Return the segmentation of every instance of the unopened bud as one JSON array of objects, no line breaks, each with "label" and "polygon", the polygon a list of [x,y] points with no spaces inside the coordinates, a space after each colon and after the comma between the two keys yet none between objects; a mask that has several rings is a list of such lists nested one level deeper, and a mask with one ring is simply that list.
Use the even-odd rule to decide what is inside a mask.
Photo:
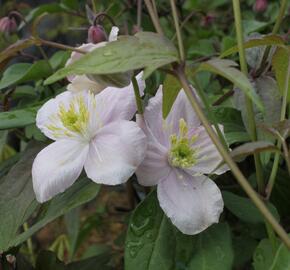
[{"label": "unopened bud", "polygon": [[203,17],[202,18],[200,25],[201,23],[201,26],[207,27],[213,23],[215,17],[212,15],[207,15]]},{"label": "unopened bud", "polygon": [[262,12],[266,10],[268,5],[268,4],[267,0],[256,0],[254,7],[254,11],[258,12]]},{"label": "unopened bud", "polygon": [[142,31],[142,30],[139,26],[135,25],[133,25],[132,30],[132,35],[135,35],[137,33]]},{"label": "unopened bud", "polygon": [[15,18],[11,17],[12,18],[8,17],[2,17],[0,20],[0,32],[1,32],[5,33],[10,34],[16,31],[17,29],[17,24]]},{"label": "unopened bud", "polygon": [[96,44],[102,42],[107,41],[107,35],[104,29],[101,25],[95,25],[97,26],[91,25],[88,31],[88,42]]}]

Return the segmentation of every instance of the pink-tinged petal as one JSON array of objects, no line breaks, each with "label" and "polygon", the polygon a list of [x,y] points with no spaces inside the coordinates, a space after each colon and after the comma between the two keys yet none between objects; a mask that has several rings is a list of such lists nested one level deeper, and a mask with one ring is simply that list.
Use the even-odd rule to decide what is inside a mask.
[{"label": "pink-tinged petal", "polygon": [[183,118],[186,122],[189,129],[200,125],[200,121],[192,108],[183,90],[180,91],[175,101],[169,114],[165,120],[163,119],[162,114],[162,100],[163,96],[162,87],[160,87],[154,97],[150,99],[148,105],[145,110],[144,116],[147,124],[153,134],[161,144],[167,147],[170,143],[170,135],[179,133],[179,120]]},{"label": "pink-tinged petal", "polygon": [[71,83],[67,85],[67,90],[72,92],[74,93],[78,93],[82,91],[90,91],[96,94],[100,92],[106,87],[101,84],[97,83],[96,82],[91,80],[85,75],[76,75],[71,81]]},{"label": "pink-tinged petal", "polygon": [[50,199],[54,196],[64,191],[73,184],[80,174],[87,156],[89,146],[78,141],[72,140],[61,140],[51,144],[42,150],[35,158],[32,169],[32,174],[33,186],[38,202],[44,202]]},{"label": "pink-tinged petal", "polygon": [[[108,87],[96,96],[97,109],[100,116],[103,124],[106,124],[114,121],[123,120],[131,120],[136,112],[137,109],[136,104],[134,90],[132,83],[124,88]],[[136,77],[140,87],[140,94],[144,93],[145,84],[139,75]]]},{"label": "pink-tinged petal", "polygon": [[146,152],[147,144],[145,135],[135,122],[120,120],[120,121],[108,124],[99,130],[94,139],[90,144],[88,157],[85,163],[85,170],[88,177],[97,183],[112,185],[120,184],[126,182],[133,174],[144,158]]},{"label": "pink-tinged petal", "polygon": [[196,127],[200,125],[200,121],[198,117],[192,107],[183,89],[181,89],[166,120],[168,126],[171,134],[173,133],[178,134],[179,130],[179,120],[183,118],[187,124],[188,128]]},{"label": "pink-tinged petal", "polygon": [[119,28],[115,26],[113,26],[109,35],[109,42],[116,41],[118,36],[119,30]]},{"label": "pink-tinged petal", "polygon": [[179,230],[185,234],[193,235],[199,233],[207,228],[214,223],[218,223],[220,214],[223,210],[223,202],[220,190],[219,189],[214,182],[205,176],[194,177],[184,172],[174,169],[169,176],[158,185],[157,192],[160,205],[166,215],[170,218],[172,222]]},{"label": "pink-tinged petal", "polygon": [[149,102],[146,108],[145,109],[144,116],[145,122],[148,128],[152,133],[152,134],[160,144],[167,148],[168,148],[170,143],[169,138],[168,132],[165,131],[166,123],[163,119],[162,114],[162,91],[161,86],[154,97],[150,98]]},{"label": "pink-tinged petal", "polygon": [[138,168],[136,172],[137,178],[139,183],[144,186],[150,186],[157,185],[159,182],[161,180],[168,176],[171,170],[171,167],[168,162],[168,150],[158,142],[151,132],[147,127],[143,119],[140,115],[137,115],[136,118],[138,124],[142,129],[146,135],[148,143],[147,149],[146,153],[145,158],[141,164]]},{"label": "pink-tinged petal", "polygon": [[[77,48],[83,50],[87,52],[90,52],[97,48],[99,48],[105,46],[107,42],[102,42],[95,44],[91,43],[87,43],[83,44],[79,47]],[[73,51],[65,66],[67,66],[71,64],[77,60],[79,60],[84,54],[77,52]],[[66,78],[71,82],[72,82],[75,77],[75,75],[71,75]]]},{"label": "pink-tinged petal", "polygon": [[[207,133],[204,127],[202,126],[201,126],[197,128],[191,133],[191,135],[195,135],[197,139],[196,140],[194,144],[191,144],[193,148],[197,149],[197,163],[190,169],[195,173],[207,174],[214,173],[214,172],[214,171],[223,160],[222,156],[220,154],[210,138]],[[220,174],[221,174],[228,170],[228,166],[222,166],[224,167],[219,168],[215,173]],[[222,126],[221,125],[221,130],[223,130]]]}]

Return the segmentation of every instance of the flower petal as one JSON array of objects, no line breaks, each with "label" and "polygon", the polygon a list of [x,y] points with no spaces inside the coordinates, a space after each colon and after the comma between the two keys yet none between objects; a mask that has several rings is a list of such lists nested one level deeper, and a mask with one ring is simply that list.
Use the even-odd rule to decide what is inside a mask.
[{"label": "flower petal", "polygon": [[113,26],[109,35],[109,39],[108,37],[109,42],[116,41],[117,39],[118,34],[119,30],[119,28],[115,26]]},{"label": "flower petal", "polygon": [[[197,139],[195,142],[192,146],[192,147],[197,149],[197,160],[198,160],[197,164],[192,167],[191,170],[196,173],[206,174],[213,173],[214,171],[217,167],[223,160],[222,156],[221,156],[216,147],[208,135],[204,127],[202,126],[201,126],[194,130],[195,131],[191,134],[196,135]],[[230,169],[226,166],[224,166],[215,171],[215,173],[220,174],[224,173],[226,171]],[[222,131],[223,129],[222,125],[220,126]]]},{"label": "flower petal", "polygon": [[57,127],[62,128],[64,129],[63,125],[58,117],[54,117],[54,115],[58,112],[60,104],[64,104],[66,106],[68,105],[70,101],[73,96],[73,94],[67,91],[66,91],[49,100],[38,110],[36,118],[36,124],[39,129],[49,138],[55,140],[56,138],[53,131],[48,128],[48,126],[52,125],[52,124]]},{"label": "flower petal", "polygon": [[71,81],[71,83],[67,85],[67,90],[73,92],[73,93],[77,93],[83,91],[90,91],[96,94],[102,91],[102,90],[106,87],[101,84],[94,82],[96,81],[91,80],[85,75],[76,75]]},{"label": "flower petal", "polygon": [[[136,112],[137,108],[136,109],[136,104],[134,91],[132,83],[124,88],[108,87],[96,96],[97,109],[100,116],[103,124],[106,124],[110,122],[121,120],[131,120]],[[141,78],[143,74],[138,74],[136,77],[140,90],[140,94],[144,93],[145,83]]]},{"label": "flower petal", "polygon": [[74,140],[61,140],[51,144],[42,150],[35,158],[32,169],[32,173],[33,187],[38,201],[41,202],[47,201],[57,194],[62,192],[72,185],[79,176],[81,172],[88,153],[88,147],[89,146]]},{"label": "flower petal", "polygon": [[214,182],[205,176],[193,177],[184,172],[173,169],[169,176],[158,185],[157,192],[161,208],[163,209],[166,215],[170,218],[172,222],[179,230],[185,234],[194,235],[204,230],[211,225],[218,222],[220,214],[223,210],[223,202],[220,190],[218,188]]},{"label": "flower petal", "polygon": [[145,135],[135,122],[119,120],[120,121],[109,124],[100,129],[95,138],[90,144],[89,153],[85,165],[85,169],[87,176],[95,182],[111,185],[116,185],[127,181],[129,177],[133,174],[144,158],[147,145]]},{"label": "flower petal", "polygon": [[171,134],[179,134],[179,121],[182,117],[186,121],[188,128],[199,126],[200,122],[197,116],[191,106],[183,90],[180,91],[175,101],[169,114],[165,120],[163,119],[162,114],[162,97],[163,99],[162,87],[160,87],[157,92],[155,96],[149,100],[149,103],[145,110],[144,116],[147,124],[153,134],[158,140],[162,145],[168,146],[170,142],[169,143],[169,138]]},{"label": "flower petal", "polygon": [[151,131],[147,128],[145,123],[143,119],[140,115],[137,115],[136,118],[138,124],[143,130],[147,137],[148,145],[146,153],[145,158],[141,164],[138,168],[136,172],[137,178],[139,183],[144,186],[152,186],[158,184],[160,180],[161,180],[168,176],[171,170],[171,168],[168,162],[168,150],[158,142],[154,136],[153,136]]}]

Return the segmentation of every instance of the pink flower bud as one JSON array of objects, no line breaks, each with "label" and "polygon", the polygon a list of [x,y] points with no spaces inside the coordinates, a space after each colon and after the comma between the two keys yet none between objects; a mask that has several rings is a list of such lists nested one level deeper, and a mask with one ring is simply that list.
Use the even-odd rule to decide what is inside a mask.
[{"label": "pink flower bud", "polygon": [[213,15],[208,14],[208,15],[202,17],[201,23],[200,21],[201,26],[207,27],[211,25],[213,22],[215,18]]},{"label": "pink flower bud", "polygon": [[88,42],[96,44],[105,41],[107,41],[107,35],[104,29],[101,25],[97,25],[95,26],[91,25],[88,31]]},{"label": "pink flower bud", "polygon": [[258,12],[262,12],[266,10],[268,5],[268,4],[267,0],[256,0],[254,7],[254,11]]},{"label": "pink flower bud", "polygon": [[142,29],[136,25],[133,25],[132,30],[132,34],[134,35],[139,32],[143,30]]},{"label": "pink flower bud", "polygon": [[17,24],[15,18],[11,17],[13,18],[6,17],[2,17],[0,20],[0,32],[1,32],[5,33],[10,34],[16,31],[17,29]]}]

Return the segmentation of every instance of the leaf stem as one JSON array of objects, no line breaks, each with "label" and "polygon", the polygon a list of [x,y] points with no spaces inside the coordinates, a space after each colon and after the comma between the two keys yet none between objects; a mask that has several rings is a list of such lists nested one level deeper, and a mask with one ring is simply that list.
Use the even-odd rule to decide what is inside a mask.
[{"label": "leaf stem", "polygon": [[[35,255],[33,249],[32,241],[31,238],[28,238],[27,241],[27,246],[31,259],[33,265],[35,265]],[[28,224],[26,221],[23,225],[24,232],[28,230],[29,229]]]},{"label": "leaf stem", "polygon": [[[267,185],[266,190],[267,199],[269,199],[271,195],[274,185],[275,185],[276,177],[278,169],[280,157],[280,153],[276,153],[274,157],[273,167],[272,168],[269,180]],[[290,68],[290,62],[288,65],[288,70],[286,78],[285,76],[285,81],[284,85],[283,94],[282,104],[280,117],[280,121],[281,121],[285,120],[286,116],[287,106],[287,101],[289,84]],[[282,145],[281,141],[278,141],[277,145],[278,149],[280,149]]]},{"label": "leaf stem", "polygon": [[290,249],[290,239],[285,231],[281,226],[276,220],[260,198],[259,196],[253,189],[239,169],[237,165],[233,160],[227,151],[223,146],[215,132],[208,121],[201,108],[198,101],[195,96],[186,78],[183,68],[179,66],[179,69],[177,70],[177,74],[183,88],[193,108],[200,119],[208,134],[217,148],[223,158],[228,165],[237,180],[249,197],[260,211],[261,213],[273,228],[288,248]]},{"label": "leaf stem", "polygon": [[196,90],[204,105],[207,112],[208,112],[209,116],[211,119],[216,130],[220,140],[225,148],[228,149],[228,146],[223,133],[222,133],[215,116],[211,109],[210,105],[197,79],[194,76],[193,80]]},{"label": "leaf stem", "polygon": [[284,15],[286,11],[287,5],[287,0],[281,0],[281,3],[277,19],[276,20],[275,24],[272,31],[272,34],[277,34],[277,32],[278,32],[283,19]]},{"label": "leaf stem", "polygon": [[184,62],[185,58],[184,48],[182,38],[180,29],[179,24],[177,11],[175,3],[175,0],[170,0],[171,7],[174,21],[177,36],[179,52],[181,61]]},{"label": "leaf stem", "polygon": [[157,33],[161,35],[165,35],[163,33],[163,31],[160,24],[158,16],[154,11],[154,9],[151,2],[149,1],[151,0],[144,0],[148,11],[154,26]]},{"label": "leaf stem", "polygon": [[[238,44],[239,56],[241,71],[248,77],[248,70],[245,56],[245,52],[243,44],[244,43],[243,36],[243,32],[241,20],[240,0],[232,0],[235,20],[236,33],[237,39]],[[257,135],[255,122],[255,118],[252,101],[245,95],[246,109],[248,117],[248,124],[251,138],[252,142],[257,140]],[[265,189],[265,185],[263,177],[263,172],[260,158],[259,154],[254,154],[254,158],[256,170],[257,182],[258,190],[260,194],[264,193]]]},{"label": "leaf stem", "polygon": [[142,115],[143,113],[143,109],[142,100],[140,94],[138,83],[135,77],[136,76],[132,76],[132,82],[134,90],[135,97],[137,109],[138,110],[138,114]]}]

